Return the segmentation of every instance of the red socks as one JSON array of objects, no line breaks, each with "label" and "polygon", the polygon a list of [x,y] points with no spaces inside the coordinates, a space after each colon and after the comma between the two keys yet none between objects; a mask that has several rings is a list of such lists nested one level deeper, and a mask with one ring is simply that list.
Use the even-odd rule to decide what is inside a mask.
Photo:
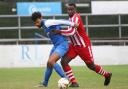
[{"label": "red socks", "polygon": [[66,75],[69,79],[71,83],[76,83],[77,82],[71,68],[68,64],[67,66],[64,66],[63,69]]},{"label": "red socks", "polygon": [[100,65],[96,65],[95,64],[96,68],[95,72],[99,74],[105,76],[103,77],[108,77],[109,76],[109,72],[106,72]]}]

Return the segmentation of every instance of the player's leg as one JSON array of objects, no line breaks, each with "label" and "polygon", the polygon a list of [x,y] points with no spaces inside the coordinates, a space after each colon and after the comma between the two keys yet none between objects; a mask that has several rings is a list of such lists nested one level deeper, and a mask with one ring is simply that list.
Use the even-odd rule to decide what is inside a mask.
[{"label": "player's leg", "polygon": [[100,65],[96,64],[94,64],[95,66],[95,72],[105,77],[104,85],[106,86],[109,85],[112,75],[112,73],[110,72],[105,71]]},{"label": "player's leg", "polygon": [[[58,55],[59,58],[56,58],[57,60],[55,60],[55,62],[57,62],[57,60],[59,60],[59,58],[62,58],[62,56],[64,56],[66,52],[68,51],[68,48],[69,48],[67,42],[64,42],[57,46],[56,49],[54,51],[55,54]],[[65,74],[59,64],[56,63],[56,64],[53,64],[54,66],[53,66],[56,72],[62,77],[65,77]],[[51,60],[54,61],[54,59]],[[53,58],[53,57],[52,57]]]},{"label": "player's leg", "polygon": [[49,68],[47,67],[45,71],[44,78],[40,83],[39,85],[35,86],[36,87],[47,87],[48,85],[49,80],[53,70],[53,68]]},{"label": "player's leg", "polygon": [[[47,63],[47,67],[45,71],[44,79],[41,83],[41,85],[46,87],[48,84],[48,82],[52,73],[53,69],[54,68],[58,74],[62,77],[66,76],[65,75],[63,71],[59,65],[59,64],[56,63],[56,61],[59,60],[60,56],[55,52],[56,48],[57,47],[53,47],[50,53],[49,59]],[[54,60],[55,58],[56,60]]]},{"label": "player's leg", "polygon": [[66,56],[63,56],[62,60],[61,58],[61,64],[64,71],[66,75],[69,79],[71,83],[70,87],[79,87],[79,84],[78,84],[76,79],[71,68],[68,63],[74,58],[76,57],[76,55],[71,45],[70,44],[68,52],[64,55]]},{"label": "player's leg", "polygon": [[54,52],[54,53],[51,54],[47,63],[47,69],[46,69],[44,78],[43,83],[42,81],[40,87],[44,87],[42,86],[47,87],[48,85],[48,83],[52,73],[53,69],[54,68],[58,74],[62,77],[64,77],[65,76],[63,72],[63,71],[59,65],[59,64],[56,63],[57,59],[58,61],[60,57],[59,56],[59,55]]},{"label": "player's leg", "polygon": [[50,57],[48,61],[48,67],[50,68],[54,68],[57,73],[62,77],[65,77],[65,75],[62,69],[58,63],[56,63],[60,58],[59,52],[58,54],[56,50],[55,51]]},{"label": "player's leg", "polygon": [[[59,56],[56,53],[53,53],[50,57],[47,64],[47,67],[45,72],[44,80],[41,82],[43,86],[46,87],[48,86],[48,82],[50,78],[53,70],[53,67],[56,71],[61,77],[65,77],[65,75],[59,64],[58,63],[56,63],[57,60],[59,60]],[[53,60],[53,59],[56,59],[56,61],[53,61],[51,62],[49,60]],[[49,62],[50,62],[50,63]],[[52,64],[51,64],[52,63]]]},{"label": "player's leg", "polygon": [[[92,51],[91,46],[86,46],[85,48],[81,48],[80,50],[80,47],[78,51],[80,58],[81,56],[81,58],[86,64],[88,68],[103,76],[105,77],[104,85],[108,85],[110,82],[110,81],[112,74],[111,73],[104,70],[101,66],[94,63],[94,61]],[[80,51],[81,51],[81,52],[80,53]]]},{"label": "player's leg", "polygon": [[65,77],[65,73],[63,71],[61,67],[57,62],[54,66],[55,71],[59,74],[60,77]]},{"label": "player's leg", "polygon": [[[111,79],[112,73],[108,72],[105,70],[99,65],[94,63],[94,60],[90,66],[95,66],[95,70],[94,71],[99,74],[105,77],[104,85],[106,86],[109,85]],[[93,58],[93,57],[91,45],[89,45],[88,50],[90,50],[90,54],[92,55],[92,60]],[[88,66],[89,66],[89,65],[88,64]]]},{"label": "player's leg", "polygon": [[59,65],[60,64],[55,63],[61,58],[59,57],[65,56],[63,55],[67,52],[68,48],[68,44],[64,42],[63,43],[56,47],[53,47],[50,53],[50,56],[47,63],[47,68],[45,72],[45,75],[44,80],[42,84],[45,86],[49,85],[48,84],[49,79],[52,73],[53,67],[55,70],[61,77],[65,77],[65,75],[63,71]]},{"label": "player's leg", "polygon": [[[68,64],[71,60],[70,58],[67,58],[65,57],[62,59],[61,64],[66,75],[69,78],[70,82],[71,83],[69,87],[79,87],[79,84],[77,83],[77,81],[73,73],[73,70],[71,69],[70,65]],[[68,62],[63,60],[70,60],[70,61],[68,61]],[[67,62],[67,63],[66,62]]]},{"label": "player's leg", "polygon": [[42,88],[44,86],[45,87],[49,86],[48,85],[49,80],[53,70],[53,68],[51,68],[47,67],[45,71],[44,79],[45,80],[41,81],[41,85],[40,86],[42,85]]},{"label": "player's leg", "polygon": [[[43,80],[41,81],[41,85],[38,86],[40,87],[44,87],[42,86],[47,87],[48,85],[48,83],[53,70],[53,68],[52,67],[48,67],[48,61],[47,63],[47,68],[46,68]],[[53,47],[50,53],[50,54],[49,58],[51,56],[55,49],[55,47]]]}]

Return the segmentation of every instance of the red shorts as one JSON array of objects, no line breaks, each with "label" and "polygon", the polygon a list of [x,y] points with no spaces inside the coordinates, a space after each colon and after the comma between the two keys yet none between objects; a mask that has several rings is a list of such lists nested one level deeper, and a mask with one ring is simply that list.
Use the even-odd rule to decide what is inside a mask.
[{"label": "red shorts", "polygon": [[77,56],[78,56],[87,64],[92,64],[94,60],[93,57],[91,46],[92,45],[85,46],[87,47],[73,46],[71,43],[69,46],[69,49],[65,56],[69,57],[70,59],[71,57],[71,60],[75,58]]}]

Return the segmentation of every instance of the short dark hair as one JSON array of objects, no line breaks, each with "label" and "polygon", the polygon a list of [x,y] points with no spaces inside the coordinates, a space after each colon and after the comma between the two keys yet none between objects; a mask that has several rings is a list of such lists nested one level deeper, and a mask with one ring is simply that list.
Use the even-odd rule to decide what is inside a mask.
[{"label": "short dark hair", "polygon": [[74,6],[76,9],[76,4],[74,3],[69,3],[68,6]]},{"label": "short dark hair", "polygon": [[34,21],[35,22],[37,18],[41,18],[42,16],[40,12],[35,12],[31,14],[33,15],[31,17],[32,21]]}]

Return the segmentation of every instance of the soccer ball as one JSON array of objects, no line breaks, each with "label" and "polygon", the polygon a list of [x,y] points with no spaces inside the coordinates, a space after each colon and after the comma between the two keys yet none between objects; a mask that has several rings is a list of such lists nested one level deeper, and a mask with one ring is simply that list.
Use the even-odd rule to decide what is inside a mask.
[{"label": "soccer ball", "polygon": [[60,80],[59,78],[58,85],[59,89],[67,89],[69,84],[69,80],[65,78],[61,78]]}]

